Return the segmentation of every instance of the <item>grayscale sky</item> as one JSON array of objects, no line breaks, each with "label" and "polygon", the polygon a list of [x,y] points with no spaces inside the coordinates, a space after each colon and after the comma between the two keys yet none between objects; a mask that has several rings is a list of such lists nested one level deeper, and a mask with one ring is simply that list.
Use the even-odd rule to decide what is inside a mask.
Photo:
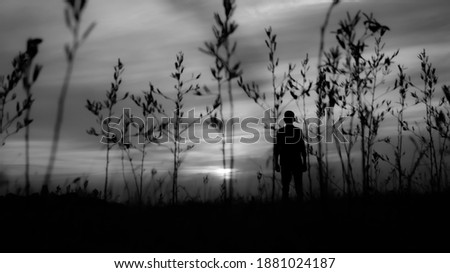
[{"label": "grayscale sky", "polygon": [[[55,172],[59,184],[81,175],[87,176],[93,181],[102,181],[104,174],[104,150],[95,137],[86,134],[86,129],[95,125],[93,116],[85,109],[85,99],[98,99],[103,97],[111,82],[113,67],[119,57],[125,65],[122,90],[137,94],[147,89],[149,81],[170,93],[173,83],[169,77],[177,52],[184,51],[186,73],[202,73],[200,85],[209,85],[214,92],[214,83],[209,72],[213,60],[197,50],[204,42],[213,38],[211,30],[214,10],[222,12],[221,0],[90,0],[83,18],[83,27],[94,21],[98,24],[78,53],[68,97],[60,146]],[[36,101],[32,113],[34,121],[31,127],[32,172],[38,184],[48,162],[50,142],[56,111],[56,104],[66,65],[62,46],[71,39],[63,18],[64,0],[1,0],[0,5],[0,75],[10,73],[11,67],[10,62],[17,52],[25,50],[25,43],[28,37],[39,37],[43,39],[36,61],[45,66],[34,89]],[[264,43],[265,35],[264,28],[271,26],[278,37],[278,54],[280,58],[280,71],[286,71],[288,63],[298,63],[309,53],[312,68],[310,74],[311,80],[315,77],[313,68],[317,65],[319,30],[330,2],[325,0],[237,0],[236,20],[239,27],[234,37],[238,42],[237,57],[242,63],[246,81],[257,81],[262,91],[269,91],[270,75],[266,68],[268,57]],[[348,11],[352,14],[359,10],[373,14],[378,21],[390,27],[385,40],[385,51],[391,53],[400,48],[396,62],[407,67],[413,79],[418,79],[419,62],[417,56],[422,49],[426,49],[440,76],[439,85],[450,82],[450,23],[448,16],[450,0],[346,0],[339,4],[332,14],[326,38],[326,48],[335,45],[331,31],[337,28],[337,23]],[[220,144],[200,144],[188,154],[182,169],[182,179],[202,187],[201,177],[209,174],[212,188],[220,183],[221,167]],[[265,168],[271,145],[262,142],[255,145],[236,144],[236,170],[243,194],[254,189],[257,170]],[[22,180],[24,157],[23,133],[7,140],[0,150],[0,171],[12,178],[12,182]],[[167,171],[170,167],[170,158],[166,148],[156,147],[150,151],[145,169],[157,168],[160,176],[165,176],[168,184]],[[236,117],[262,117],[262,111],[236,87],[235,92]],[[121,183],[120,153],[113,153],[112,172],[117,184]],[[213,95],[187,101],[188,105],[203,108],[203,103],[214,100]],[[388,120],[381,131],[381,135],[396,134],[390,130],[392,123]],[[408,114],[410,119],[420,119],[421,111],[412,109]],[[314,101],[310,100],[306,109],[309,116],[314,116]]]}]

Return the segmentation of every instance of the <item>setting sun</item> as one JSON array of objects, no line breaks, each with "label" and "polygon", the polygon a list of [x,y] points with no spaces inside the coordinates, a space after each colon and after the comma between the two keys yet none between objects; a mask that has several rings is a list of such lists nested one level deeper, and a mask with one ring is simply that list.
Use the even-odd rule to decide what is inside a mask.
[{"label": "setting sun", "polygon": [[232,169],[228,168],[219,168],[215,170],[215,173],[220,176],[229,176],[232,171]]}]

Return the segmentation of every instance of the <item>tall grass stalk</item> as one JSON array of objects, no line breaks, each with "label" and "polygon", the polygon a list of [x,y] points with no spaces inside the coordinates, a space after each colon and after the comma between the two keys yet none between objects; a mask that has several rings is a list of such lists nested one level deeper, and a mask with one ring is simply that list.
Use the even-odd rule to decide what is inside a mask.
[{"label": "tall grass stalk", "polygon": [[[328,87],[325,74],[322,68],[322,57],[324,53],[325,41],[325,33],[328,26],[332,11],[339,4],[340,0],[334,0],[330,5],[327,11],[324,22],[320,29],[320,37],[317,68],[318,76],[316,86],[316,91],[317,95],[316,106],[317,108],[316,113],[318,120],[322,120],[325,115],[325,109],[328,107],[324,101],[325,96],[326,96],[324,88]],[[319,181],[321,196],[322,200],[326,200],[328,193],[328,180],[327,182],[328,170],[327,172],[328,167],[325,168],[324,163],[323,156],[327,157],[329,155],[323,153],[322,140],[317,145],[317,149],[316,156],[318,164],[318,169]],[[316,137],[320,139],[323,137],[321,129],[321,126],[316,126]]]},{"label": "tall grass stalk", "polygon": [[[123,153],[126,155],[130,168],[132,176],[136,191],[136,196],[135,200],[137,200],[138,205],[141,206],[142,204],[142,195],[143,197],[142,191],[143,187],[139,180],[136,170],[135,164],[133,162],[133,157],[131,153],[132,149],[136,147],[132,142],[130,135],[131,135],[130,127],[133,125],[132,118],[129,113],[125,113],[125,114],[122,118],[121,122],[123,123],[124,127],[122,131],[122,139],[118,143],[120,149],[122,153],[122,171],[124,172],[125,170],[123,161],[124,157]],[[128,182],[124,181],[126,186]],[[124,178],[126,173],[123,173]],[[132,202],[133,200],[128,199]]]},{"label": "tall grass stalk", "polygon": [[[0,147],[4,145],[7,138],[12,135],[18,133],[21,129],[25,128],[25,194],[29,196],[30,184],[29,174],[30,160],[29,152],[30,126],[32,120],[30,116],[30,112],[34,101],[32,91],[32,86],[37,80],[43,66],[37,64],[33,67],[33,61],[38,52],[38,46],[43,40],[39,38],[27,39],[26,51],[23,53],[20,52],[12,61],[13,71],[5,77],[0,75],[0,85],[1,89],[0,96]],[[14,90],[20,81],[22,81],[25,94],[25,98],[21,103],[18,99]],[[11,117],[10,111],[5,107],[15,103],[15,114]],[[16,125],[14,132],[9,130],[15,121]],[[25,112],[25,116],[22,120],[21,118]]]},{"label": "tall grass stalk", "polygon": [[[100,101],[92,100],[94,101],[87,100],[86,108],[96,117],[96,121],[100,128],[99,133],[93,128],[87,131],[88,134],[96,136],[102,136],[102,143],[105,143],[106,147],[106,152],[105,175],[103,198],[106,200],[108,197],[109,169],[110,159],[110,150],[117,144],[124,141],[124,138],[119,139],[120,136],[118,136],[112,133],[109,124],[113,120],[111,120],[114,113],[114,108],[118,102],[125,100],[128,96],[128,92],[127,91],[121,99],[118,96],[119,89],[122,82],[121,76],[124,70],[124,64],[118,59],[117,63],[114,67],[113,82],[111,82],[111,86],[109,91],[106,91],[106,98],[104,101]],[[106,124],[106,131],[104,127]]]},{"label": "tall grass stalk", "polygon": [[[237,43],[230,40],[231,35],[234,33],[238,26],[233,19],[233,15],[236,8],[235,0],[223,0],[224,18],[218,13],[214,13],[214,17],[216,24],[212,28],[216,41],[210,42],[205,42],[204,48],[200,48],[200,51],[210,56],[214,57],[217,69],[211,69],[212,73],[218,83],[218,88],[221,104],[223,104],[223,91],[222,87],[224,87],[228,95],[229,109],[229,116],[230,120],[234,118],[233,81],[238,78],[242,73],[239,62],[234,62],[233,59],[237,47]],[[222,187],[226,190],[228,189],[228,199],[230,202],[233,198],[234,166],[234,133],[233,124],[231,121],[231,128],[221,128],[226,131],[225,142],[222,142],[222,158],[226,160],[226,145],[228,144],[228,157],[229,162],[228,166],[231,171],[228,178],[228,188],[225,183]],[[221,119],[223,123],[228,124],[225,119]],[[220,109],[221,114],[223,117],[223,109]],[[224,167],[228,167],[225,161]]]},{"label": "tall grass stalk", "polygon": [[[271,76],[271,89],[272,103],[267,103],[265,93],[261,92],[258,85],[254,82],[247,84],[244,83],[241,76],[238,83],[247,96],[253,100],[257,104],[262,107],[265,111],[270,113],[268,123],[264,124],[266,128],[270,130],[270,134],[275,138],[276,135],[279,128],[279,121],[281,118],[283,112],[289,103],[284,103],[285,96],[289,90],[293,100],[298,98],[297,97],[292,90],[296,88],[292,74],[295,69],[295,65],[289,64],[287,73],[284,74],[281,80],[277,80],[277,68],[279,65],[279,59],[276,55],[277,45],[277,35],[272,32],[272,27],[265,29],[266,37],[265,44],[269,51],[269,60],[267,68]],[[276,175],[276,167],[278,164],[277,154],[275,148],[275,141],[272,146],[271,153],[272,155],[268,158],[272,161],[271,176],[271,198],[272,202],[275,201],[276,187],[277,178]]]},{"label": "tall grass stalk", "polygon": [[64,48],[66,56],[67,66],[57,105],[56,119],[54,127],[49,161],[45,175],[43,187],[47,189],[51,181],[51,178],[57,154],[60,135],[64,114],[65,102],[69,87],[75,61],[76,54],[81,46],[86,40],[94,28],[96,23],[91,23],[84,31],[80,38],[80,30],[82,15],[87,3],[87,0],[66,0],[66,7],[64,11],[66,25],[72,36],[72,40],[71,44],[66,44]]},{"label": "tall grass stalk", "polygon": [[[226,147],[226,143],[225,130],[224,123],[225,119],[223,107],[223,91],[222,87],[224,80],[224,66],[221,61],[219,57],[216,56],[220,50],[221,46],[221,38],[222,34],[218,31],[213,28],[216,41],[215,43],[211,42],[205,42],[205,48],[200,48],[200,51],[207,54],[215,57],[214,66],[210,68],[212,76],[216,82],[217,94],[217,98],[220,103],[219,109],[218,109],[220,121],[216,117],[212,117],[213,124],[215,124],[218,131],[221,135],[221,147],[222,163],[222,167],[225,171],[227,168]],[[222,201],[226,201],[227,197],[227,178],[224,174],[222,177],[221,193]],[[211,91],[209,88],[205,86],[205,90]]]},{"label": "tall grass stalk", "polygon": [[[296,100],[297,108],[302,112],[303,116],[303,122],[304,122],[303,126],[305,134],[306,142],[306,162],[303,163],[307,165],[307,175],[309,183],[309,192],[310,198],[313,198],[313,183],[311,173],[311,158],[310,156],[312,152],[312,147],[309,142],[310,131],[309,127],[309,123],[307,118],[306,103],[306,98],[309,97],[313,86],[313,82],[307,79],[307,74],[310,69],[309,62],[309,57],[308,53],[303,61],[302,59],[300,73],[301,77],[301,81],[295,81],[299,87],[300,95],[294,95],[291,90],[291,94]],[[301,99],[302,107],[300,107],[299,103],[299,99]]]},{"label": "tall grass stalk", "polygon": [[[397,175],[398,187],[398,191],[401,192],[405,189],[404,180],[405,171],[403,170],[403,166],[402,159],[405,154],[404,147],[404,136],[403,132],[408,130],[409,128],[408,124],[405,120],[404,113],[407,106],[406,101],[406,96],[408,92],[410,80],[404,72],[405,68],[399,65],[398,68],[399,72],[396,80],[394,85],[394,89],[399,89],[399,101],[397,102],[399,109],[394,112],[394,110],[391,110],[391,114],[396,118],[397,122],[397,142],[394,153],[395,159],[395,167]],[[410,182],[407,186],[407,191],[410,192],[411,188]]]},{"label": "tall grass stalk", "polygon": [[[346,156],[347,165],[345,169],[339,148],[338,150],[344,175],[347,181],[347,192],[356,191],[351,164],[352,150],[359,137],[361,151],[362,192],[366,195],[372,190],[372,186],[376,186],[376,176],[372,164],[378,168],[378,157],[374,157],[373,148],[377,140],[378,131],[381,123],[385,119],[383,108],[389,108],[390,101],[383,98],[384,94],[379,95],[378,87],[384,83],[384,76],[390,73],[390,67],[398,53],[398,50],[391,55],[387,55],[381,51],[385,45],[380,41],[389,28],[381,24],[373,16],[359,13],[352,17],[348,14],[346,19],[340,21],[336,34],[339,47],[331,50],[326,56],[327,60],[323,72],[328,74],[330,79],[324,87],[329,89],[328,98],[329,108],[337,104],[343,109],[348,108],[351,124],[343,131],[348,138],[348,143],[344,144]],[[368,56],[365,50],[369,45],[370,39],[374,39],[374,54]],[[359,123],[355,125],[355,114],[358,115]],[[345,54],[341,57],[341,48]],[[327,81],[326,74],[323,79]]]},{"label": "tall grass stalk", "polygon": [[429,182],[432,192],[439,192],[441,189],[441,185],[442,171],[441,164],[443,160],[439,160],[439,153],[436,149],[436,146],[441,147],[442,143],[441,138],[438,133],[439,129],[436,125],[436,121],[442,120],[439,112],[435,104],[435,95],[438,78],[436,74],[436,69],[429,60],[429,57],[424,49],[418,56],[421,63],[421,67],[420,78],[423,83],[423,87],[420,87],[414,84],[411,85],[417,90],[411,94],[416,100],[416,104],[422,104],[425,108],[425,114],[424,121],[425,123],[426,137],[421,134],[417,135],[418,139],[423,145],[427,147],[426,152],[426,156],[428,159]]},{"label": "tall grass stalk", "polygon": [[147,146],[153,143],[157,142],[154,135],[158,128],[158,124],[148,122],[157,120],[156,114],[161,114],[163,111],[163,106],[155,99],[154,94],[154,90],[150,87],[149,91],[143,91],[143,97],[139,96],[132,95],[131,98],[136,105],[140,108],[142,116],[144,123],[139,125],[138,132],[139,142],[141,145],[141,160],[140,164],[139,185],[138,194],[139,192],[139,203],[141,204],[143,200],[143,184],[145,168],[144,163],[148,152],[147,150]]},{"label": "tall grass stalk", "polygon": [[33,102],[34,102],[32,91],[32,86],[36,81],[40,73],[42,66],[38,64],[35,65],[32,74],[31,72],[33,59],[34,59],[38,52],[38,46],[42,41],[42,39],[29,39],[27,42],[27,51],[26,49],[27,60],[24,68],[23,85],[25,92],[26,97],[24,102],[25,114],[24,124],[25,128],[25,190],[25,194],[29,196],[30,190],[30,177],[29,173],[30,165],[30,125],[32,121],[30,114]]},{"label": "tall grass stalk", "polygon": [[[390,142],[386,142],[394,149],[394,163],[391,162],[387,156],[380,155],[381,159],[391,165],[394,171],[397,181],[397,191],[401,193],[405,192],[409,194],[412,192],[412,179],[416,172],[428,148],[421,147],[416,140],[416,138],[420,138],[406,120],[405,113],[408,107],[407,96],[409,93],[413,96],[415,95],[408,89],[410,89],[412,82],[410,77],[405,72],[405,68],[399,64],[397,77],[394,83],[394,90],[398,89],[399,95],[399,99],[397,102],[397,109],[391,109],[390,112],[397,122],[397,141],[395,145]],[[408,170],[405,166],[406,154],[404,136],[405,136],[405,132],[413,134],[408,136],[415,149],[410,159],[411,165]]]},{"label": "tall grass stalk", "polygon": [[292,70],[289,75],[288,85],[289,91],[292,97],[295,101],[297,107],[301,114],[303,121],[304,138],[306,139],[306,162],[303,163],[307,165],[307,175],[309,182],[309,193],[311,199],[313,196],[313,189],[311,171],[311,159],[310,157],[313,153],[312,147],[310,144],[310,138],[311,134],[310,125],[307,117],[306,104],[306,99],[311,96],[311,92],[313,89],[313,82],[307,78],[307,74],[310,69],[309,60],[309,56],[307,53],[306,56],[301,62],[300,73],[301,78],[297,80],[292,77]]},{"label": "tall grass stalk", "polygon": [[[184,101],[187,95],[195,95],[200,96],[204,94],[200,92],[200,86],[196,83],[191,83],[196,81],[200,78],[200,74],[194,75],[188,80],[183,79],[183,75],[185,68],[183,63],[184,61],[184,55],[181,51],[176,55],[175,71],[171,73],[171,78],[176,81],[175,87],[175,97],[171,97],[164,92],[150,84],[151,90],[174,104],[174,113],[170,123],[163,123],[159,126],[159,130],[164,133],[172,144],[168,147],[173,157],[172,182],[172,204],[176,204],[178,201],[178,191],[179,187],[178,182],[178,176],[180,167],[184,160],[185,153],[193,149],[195,145],[186,143],[183,135],[191,126],[195,125],[195,117],[190,116],[191,110],[186,117],[186,108],[184,105]],[[201,115],[202,118],[210,115],[219,107],[220,103],[217,98],[211,108],[206,105],[206,113]],[[193,118],[194,120],[186,122],[186,119],[190,119]]]},{"label": "tall grass stalk", "polygon": [[[0,76],[0,83],[2,91],[0,94],[0,136],[1,146],[5,145],[5,142],[7,138],[17,133],[24,128],[25,119],[21,119],[26,110],[31,106],[27,98],[21,102],[19,100],[15,89],[20,81],[23,79],[26,69],[29,69],[28,58],[27,53],[23,53],[19,52],[17,56],[13,58],[12,64],[13,68],[11,73],[5,76]],[[15,104],[15,111],[11,111],[8,106],[13,105]],[[10,130],[14,123],[16,123],[14,130]]]}]

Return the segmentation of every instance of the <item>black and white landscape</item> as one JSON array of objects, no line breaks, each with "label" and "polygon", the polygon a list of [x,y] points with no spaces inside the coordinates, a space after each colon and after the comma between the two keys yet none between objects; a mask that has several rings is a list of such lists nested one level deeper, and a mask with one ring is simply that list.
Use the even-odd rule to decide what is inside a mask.
[{"label": "black and white landscape", "polygon": [[[450,2],[443,0],[422,1],[416,0],[375,1],[367,0],[316,1],[310,0],[153,0],[112,1],[108,0],[3,0],[0,4],[0,207],[3,252],[448,252],[449,226],[446,216],[450,203],[448,168],[450,131],[450,24],[447,18]],[[302,129],[306,152],[305,161],[291,158],[291,168],[303,176],[300,190],[291,180],[289,200],[282,200],[282,173],[286,178],[286,162],[278,169],[277,133],[287,124],[284,115],[288,110],[295,113],[294,126]],[[296,149],[282,149],[281,156]]]}]

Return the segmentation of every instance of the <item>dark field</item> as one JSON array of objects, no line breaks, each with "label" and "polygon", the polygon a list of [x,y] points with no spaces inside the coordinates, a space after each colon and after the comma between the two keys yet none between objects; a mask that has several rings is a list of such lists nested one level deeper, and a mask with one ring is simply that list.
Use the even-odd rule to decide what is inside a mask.
[{"label": "dark field", "polygon": [[26,197],[11,195],[0,197],[1,230],[2,240],[0,247],[1,252],[450,252],[450,223],[448,219],[450,204],[450,192],[438,194],[419,195],[407,197],[396,195],[373,196],[365,199],[333,199],[325,203],[318,200],[307,202],[302,206],[296,203],[261,203],[257,202],[225,204],[219,203],[186,203],[175,206],[134,207],[115,203],[108,203],[92,197],[81,197],[77,195],[55,195]]}]

